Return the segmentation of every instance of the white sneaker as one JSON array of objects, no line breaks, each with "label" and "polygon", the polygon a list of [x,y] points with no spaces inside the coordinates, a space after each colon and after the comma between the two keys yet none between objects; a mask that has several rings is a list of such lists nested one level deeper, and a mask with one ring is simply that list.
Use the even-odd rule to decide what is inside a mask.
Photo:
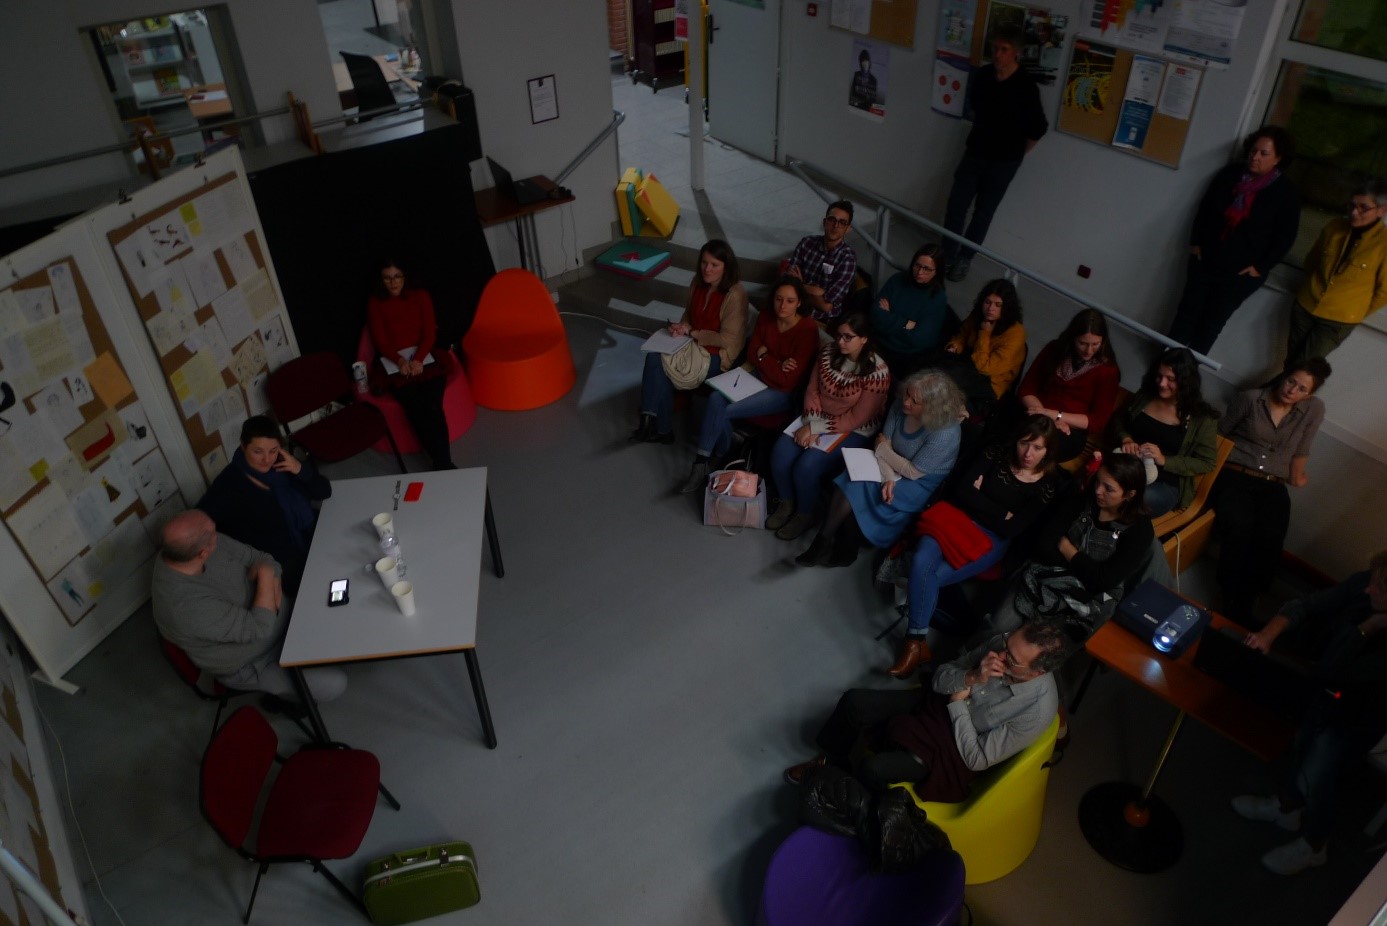
[{"label": "white sneaker", "polygon": [[1282,829],[1291,832],[1299,831],[1301,822],[1301,809],[1285,812],[1280,809],[1280,803],[1278,798],[1258,795],[1241,795],[1232,799],[1232,808],[1241,816],[1247,819],[1266,822],[1272,822]]},{"label": "white sneaker", "polygon": [[1262,864],[1272,872],[1282,875],[1292,875],[1311,867],[1323,866],[1327,861],[1327,853],[1325,849],[1314,851],[1305,839],[1299,838],[1267,853],[1261,859]]}]

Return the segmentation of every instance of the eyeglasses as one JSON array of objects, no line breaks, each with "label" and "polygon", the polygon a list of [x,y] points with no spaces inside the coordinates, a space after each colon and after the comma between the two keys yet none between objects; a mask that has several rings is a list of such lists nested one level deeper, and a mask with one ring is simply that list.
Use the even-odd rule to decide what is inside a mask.
[{"label": "eyeglasses", "polygon": [[838,333],[835,339],[839,342],[851,341],[862,337],[861,335],[849,333]]},{"label": "eyeglasses", "polygon": [[[1000,652],[1007,668],[1017,673],[1028,673],[1034,671],[1033,667],[1022,664],[1014,657],[1009,647],[1009,640],[1012,634],[1008,633],[997,638],[1001,645]],[[996,646],[992,647],[995,651]]]},{"label": "eyeglasses", "polygon": [[384,282],[401,281],[405,278],[402,273],[386,273],[381,275]]},{"label": "eyeglasses", "polygon": [[1347,208],[1354,213],[1363,213],[1372,211],[1381,208],[1377,203],[1361,203],[1352,201],[1347,204]]},{"label": "eyeglasses", "polygon": [[851,220],[832,216],[825,216],[823,221],[825,225],[831,225],[839,227],[846,227],[851,224]]},{"label": "eyeglasses", "polygon": [[936,272],[936,266],[932,265],[927,265],[920,263],[916,263],[912,265],[912,269],[914,272],[925,273],[932,273]]}]

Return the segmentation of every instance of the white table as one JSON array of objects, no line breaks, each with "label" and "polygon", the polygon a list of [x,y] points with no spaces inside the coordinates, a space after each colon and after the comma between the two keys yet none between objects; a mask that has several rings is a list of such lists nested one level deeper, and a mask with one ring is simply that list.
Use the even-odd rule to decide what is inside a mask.
[{"label": "white table", "polygon": [[[485,525],[496,575],[504,575],[487,488],[485,467],[332,481],[333,494],[322,506],[281,655],[281,665],[291,670],[319,739],[329,740],[318,710],[302,681],[302,668],[329,664],[463,651],[487,745],[494,749],[497,743],[476,654],[476,632],[482,536]],[[379,512],[391,512],[416,603],[416,614],[404,617],[373,570],[365,571],[380,556],[378,538],[370,520]],[[349,578],[349,603],[336,607],[326,605],[331,580]],[[417,502],[403,500],[412,483],[423,484]]]}]

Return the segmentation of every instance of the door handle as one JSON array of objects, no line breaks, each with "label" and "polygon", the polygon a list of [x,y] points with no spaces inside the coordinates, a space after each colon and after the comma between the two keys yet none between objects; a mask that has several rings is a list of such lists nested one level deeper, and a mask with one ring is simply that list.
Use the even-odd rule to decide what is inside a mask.
[{"label": "door handle", "polygon": [[714,24],[714,17],[711,12],[707,15],[705,25],[708,45],[714,44],[714,33],[719,30]]}]

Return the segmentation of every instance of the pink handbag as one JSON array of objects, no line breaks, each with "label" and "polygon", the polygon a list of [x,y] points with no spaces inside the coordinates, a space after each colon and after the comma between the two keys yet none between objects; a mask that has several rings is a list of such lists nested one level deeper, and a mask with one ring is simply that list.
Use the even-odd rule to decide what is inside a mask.
[{"label": "pink handbag", "polygon": [[[704,525],[717,526],[728,536],[736,534],[729,527],[762,529],[767,515],[767,502],[765,489],[759,476],[753,472],[727,468],[709,474],[704,500]],[[746,461],[733,461],[729,466]]]}]

